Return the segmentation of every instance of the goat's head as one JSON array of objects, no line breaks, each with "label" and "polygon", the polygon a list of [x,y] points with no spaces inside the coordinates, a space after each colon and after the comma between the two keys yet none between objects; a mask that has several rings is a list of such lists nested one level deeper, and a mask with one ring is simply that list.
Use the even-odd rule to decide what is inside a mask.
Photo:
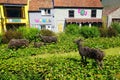
[{"label": "goat's head", "polygon": [[78,39],[73,41],[75,42],[73,43],[79,44],[83,42],[83,40],[82,39]]}]

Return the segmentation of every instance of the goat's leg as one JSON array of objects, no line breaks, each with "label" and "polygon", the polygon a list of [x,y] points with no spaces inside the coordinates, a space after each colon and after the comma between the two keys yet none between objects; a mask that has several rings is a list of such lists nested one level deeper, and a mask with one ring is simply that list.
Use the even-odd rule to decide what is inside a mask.
[{"label": "goat's leg", "polygon": [[84,57],[82,55],[81,58],[82,60],[80,61],[84,62]]},{"label": "goat's leg", "polygon": [[87,63],[86,59],[87,59],[85,56],[85,63]]},{"label": "goat's leg", "polygon": [[100,64],[101,69],[103,65],[103,61],[98,62],[100,63]]},{"label": "goat's leg", "polygon": [[102,69],[102,61],[96,60],[97,63],[100,70]]}]

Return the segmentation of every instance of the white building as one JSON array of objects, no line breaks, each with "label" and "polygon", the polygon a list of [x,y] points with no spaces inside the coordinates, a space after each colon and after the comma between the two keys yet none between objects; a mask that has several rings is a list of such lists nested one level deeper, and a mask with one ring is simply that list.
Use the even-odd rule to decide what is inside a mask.
[{"label": "white building", "polygon": [[[49,24],[50,31],[51,30],[55,32],[62,32],[67,24],[72,24],[74,23],[79,25],[80,26],[88,25],[90,26],[94,25],[101,26],[102,22],[102,12],[103,6],[102,8],[101,0],[30,0],[30,6],[29,15],[30,21],[30,25],[31,25],[35,26],[33,25],[40,26],[41,28],[45,25],[47,30]],[[52,20],[50,21],[52,22],[45,22],[46,21],[44,20],[43,20],[44,22],[40,22],[42,21],[41,19],[45,19],[43,18],[48,19]],[[43,15],[41,14],[45,14],[46,9],[47,10],[49,10],[50,15]]]},{"label": "white building", "polygon": [[110,27],[112,22],[120,22],[120,7],[114,7],[110,8],[105,8],[103,12],[104,12],[104,16],[106,16],[106,21],[107,27]]},{"label": "white building", "polygon": [[100,26],[102,23],[102,10],[103,8],[100,0],[54,0],[54,18],[56,30],[56,31],[60,32],[58,31],[63,31],[66,24],[75,23],[79,25],[80,26],[86,25],[93,26],[91,25],[96,25]]}]

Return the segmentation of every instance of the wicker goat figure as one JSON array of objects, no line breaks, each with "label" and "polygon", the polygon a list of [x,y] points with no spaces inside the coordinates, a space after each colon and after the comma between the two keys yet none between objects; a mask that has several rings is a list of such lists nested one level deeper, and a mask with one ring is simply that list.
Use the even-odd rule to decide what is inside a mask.
[{"label": "wicker goat figure", "polygon": [[11,39],[8,44],[8,48],[15,49],[17,49],[21,47],[28,47],[29,43],[29,41],[25,39]]},{"label": "wicker goat figure", "polygon": [[53,43],[51,42],[57,43],[57,37],[55,36],[43,36],[39,34],[39,36],[42,42],[47,43]]},{"label": "wicker goat figure", "polygon": [[37,42],[36,38],[37,40],[37,36],[35,36],[34,45],[35,48],[39,48],[44,45],[46,45],[42,42]]},{"label": "wicker goat figure", "polygon": [[88,48],[90,47],[83,47],[82,45],[82,41],[84,40],[78,39],[80,40],[76,40],[75,43],[77,44],[79,53],[81,57],[83,62],[86,62],[86,58],[90,58],[95,60],[97,62],[100,69],[102,68],[102,63],[104,56],[104,52],[98,49]]}]

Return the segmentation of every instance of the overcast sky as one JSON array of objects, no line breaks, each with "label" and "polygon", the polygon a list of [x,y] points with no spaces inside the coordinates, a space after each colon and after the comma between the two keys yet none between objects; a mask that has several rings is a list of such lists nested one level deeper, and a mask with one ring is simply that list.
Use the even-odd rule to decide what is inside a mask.
[{"label": "overcast sky", "polygon": [[120,0],[102,0],[103,5],[106,7],[107,5],[107,7],[110,6],[108,7],[116,6],[120,6]]}]

